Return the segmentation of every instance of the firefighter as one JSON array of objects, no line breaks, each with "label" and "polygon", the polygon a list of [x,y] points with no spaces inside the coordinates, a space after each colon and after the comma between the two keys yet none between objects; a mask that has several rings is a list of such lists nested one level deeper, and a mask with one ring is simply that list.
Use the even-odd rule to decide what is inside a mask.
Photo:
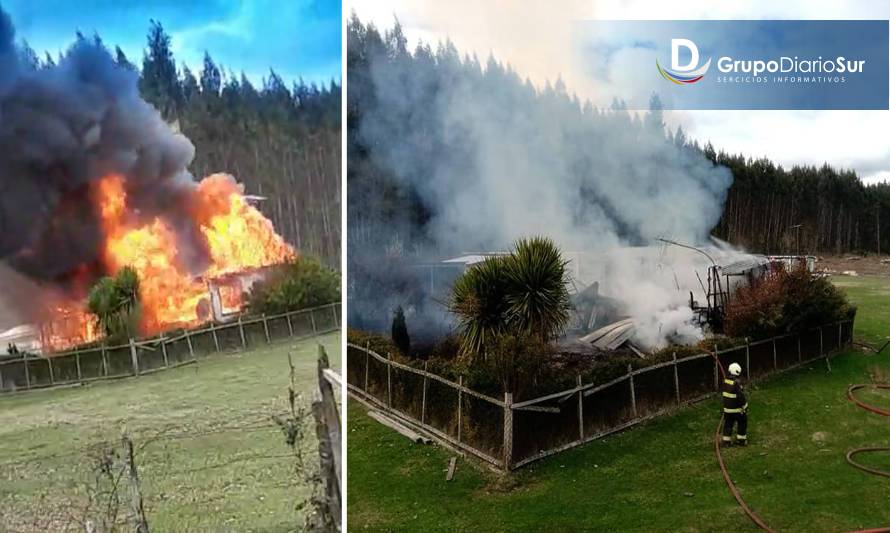
[{"label": "firefighter", "polygon": [[722,390],[722,397],[724,421],[721,444],[725,446],[733,444],[732,436],[734,425],[736,428],[736,444],[743,446],[747,445],[747,401],[741,381],[741,366],[737,363],[731,363],[728,368],[728,374],[723,381]]}]

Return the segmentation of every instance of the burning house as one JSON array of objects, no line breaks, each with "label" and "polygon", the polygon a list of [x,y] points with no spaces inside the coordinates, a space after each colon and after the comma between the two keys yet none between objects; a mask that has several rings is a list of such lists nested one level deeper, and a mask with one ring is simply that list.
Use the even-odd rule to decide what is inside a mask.
[{"label": "burning house", "polygon": [[[220,173],[197,180],[187,170],[196,150],[189,140],[163,120],[158,111],[140,97],[137,73],[117,65],[104,47],[85,40],[77,41],[54,66],[35,70],[22,63],[14,42],[14,30],[6,14],[0,11],[0,188],[4,193],[0,198],[0,261],[32,282],[34,286],[16,300],[18,315],[39,329],[42,347],[59,348],[96,339],[99,334],[84,302],[91,286],[102,276],[112,276],[125,266],[134,269],[139,279],[141,317],[139,327],[143,334],[154,334],[169,328],[194,325],[211,317],[221,319],[239,307],[241,291],[265,267],[295,258],[297,252],[277,234],[271,223],[254,205],[232,176]],[[0,283],[13,283],[4,275]]]}]

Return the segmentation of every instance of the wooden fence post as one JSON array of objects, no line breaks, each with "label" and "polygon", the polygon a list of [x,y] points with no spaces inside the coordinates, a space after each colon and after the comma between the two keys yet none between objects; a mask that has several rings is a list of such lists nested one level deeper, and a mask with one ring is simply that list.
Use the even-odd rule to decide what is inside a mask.
[{"label": "wooden fence post", "polygon": [[579,439],[584,440],[584,428],[583,405],[583,391],[581,390],[582,384],[582,379],[579,373],[576,376],[576,385],[578,389],[578,409],[579,431]]},{"label": "wooden fence post", "polygon": [[631,364],[627,364],[627,369],[629,377],[629,381],[631,404],[634,418],[638,417],[637,416],[637,410],[635,394],[634,379],[633,369]]},{"label": "wooden fence post", "polygon": [[106,347],[103,340],[101,348],[101,353],[103,372],[103,374],[106,378],[108,375],[108,365],[107,360]]},{"label": "wooden fence post", "polygon": [[778,370],[777,358],[777,354],[776,341],[774,336],[772,342],[773,351],[774,367],[774,371]]},{"label": "wooden fence post", "polygon": [[242,347],[242,349],[246,349],[247,345],[246,343],[246,339],[243,327],[242,317],[239,315],[238,319],[238,323],[239,331]]},{"label": "wooden fence post", "polygon": [[31,389],[30,375],[27,358],[27,354],[23,352],[22,356],[24,367],[24,371],[26,379],[26,385],[27,389]]},{"label": "wooden fence post", "polygon": [[716,392],[720,392],[719,375],[719,357],[717,353],[715,347],[714,364],[714,384]]},{"label": "wooden fence post", "polygon": [[317,371],[318,387],[313,394],[312,410],[316,424],[316,435],[318,443],[320,466],[325,486],[326,520],[331,520],[334,524],[333,530],[340,531],[341,503],[341,490],[342,470],[340,420],[332,385],[325,376],[325,372],[329,367],[329,361],[323,347],[319,343]]},{"label": "wooden fence post", "polygon": [[838,324],[838,332],[837,349],[840,349],[842,346],[842,324],[840,321]]},{"label": "wooden fence post", "polygon": [[265,313],[263,313],[262,316],[262,320],[264,328],[264,331],[267,343],[271,343],[271,339],[269,331],[267,318]]},{"label": "wooden fence post", "polygon": [[52,361],[52,357],[48,356],[46,358],[48,364],[48,368],[50,380],[50,384],[52,385],[55,383],[54,376],[54,371]]},{"label": "wooden fence post", "polygon": [[290,337],[293,337],[294,333],[291,318],[291,313],[289,312],[285,314],[285,315],[287,323],[289,334]]},{"label": "wooden fence post", "polygon": [[427,369],[428,365],[428,361],[424,361],[422,389],[422,397],[421,420],[421,425],[425,425],[425,413],[427,393],[428,384]]},{"label": "wooden fence post", "polygon": [[369,341],[366,341],[365,353],[366,355],[366,362],[364,384],[364,391],[368,393],[369,381],[369,374],[370,356]]},{"label": "wooden fence post", "polygon": [[512,469],[513,442],[513,411],[512,407],[513,401],[513,397],[512,393],[506,392],[504,396],[503,431],[503,456],[504,470],[508,472]]},{"label": "wooden fence post", "polygon": [[164,363],[165,368],[169,367],[168,354],[166,346],[166,337],[162,335],[160,339],[160,344],[162,352]]},{"label": "wooden fence post", "polygon": [[459,385],[458,392],[457,417],[457,442],[459,443],[463,441],[461,439],[462,435],[462,407],[463,385],[463,378],[462,374],[459,378],[458,385]]},{"label": "wooden fence post", "polygon": [[678,366],[676,352],[672,352],[674,381],[677,405],[680,406],[681,404],[681,397],[679,383]]},{"label": "wooden fence post", "polygon": [[213,340],[216,352],[219,353],[220,351],[220,346],[215,322],[211,322],[211,326],[210,327]]},{"label": "wooden fence post", "polygon": [[140,372],[137,352],[136,349],[134,339],[130,337],[129,342],[131,360],[131,364],[134,375],[139,376]]},{"label": "wooden fence post", "polygon": [[387,352],[387,406],[392,409],[392,395],[391,372],[391,355]]},{"label": "wooden fence post", "polygon": [[124,453],[130,485],[131,507],[137,533],[149,533],[149,529],[145,513],[136,464],[134,454],[132,441],[124,434],[122,441],[124,449]]},{"label": "wooden fence post", "polygon": [[185,336],[190,356],[190,357],[193,361],[195,358],[195,354],[194,350],[189,331],[187,329],[185,332]]},{"label": "wooden fence post", "polygon": [[800,333],[796,333],[797,341],[798,355],[799,363],[803,363],[801,345]]}]

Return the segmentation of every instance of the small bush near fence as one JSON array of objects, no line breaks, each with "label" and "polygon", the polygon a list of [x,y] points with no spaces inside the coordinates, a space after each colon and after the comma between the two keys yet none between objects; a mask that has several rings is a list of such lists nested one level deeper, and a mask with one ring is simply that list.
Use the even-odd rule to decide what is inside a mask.
[{"label": "small bush near fence", "polygon": [[[650,366],[636,367],[628,362],[617,376],[613,370],[599,374],[600,380],[589,380],[580,374],[574,375],[574,384],[562,390],[527,400],[515,401],[512,394],[483,394],[467,386],[462,375],[449,379],[430,371],[431,362],[419,362],[425,367],[416,368],[370,349],[373,337],[350,334],[347,350],[347,383],[350,394],[408,423],[421,428],[451,445],[507,470],[514,469],[546,456],[603,436],[709,396],[719,390],[720,368],[736,361],[743,367],[743,378],[753,381],[826,356],[834,351],[852,343],[853,320],[849,320],[806,331],[743,344],[725,342],[708,353],[661,353],[659,361],[646,361]],[[374,346],[385,349],[391,346],[386,341],[377,339]],[[365,345],[355,344],[355,340],[365,340]]]},{"label": "small bush near fence", "polygon": [[270,316],[253,317],[219,325],[215,324],[196,330],[184,330],[155,338],[138,340],[132,339],[128,344],[116,346],[93,346],[43,357],[27,354],[17,358],[0,361],[0,392],[50,387],[119,377],[140,375],[195,362],[198,358],[222,352],[244,349],[291,337],[307,337],[338,330],[340,319],[340,301],[326,305]]}]

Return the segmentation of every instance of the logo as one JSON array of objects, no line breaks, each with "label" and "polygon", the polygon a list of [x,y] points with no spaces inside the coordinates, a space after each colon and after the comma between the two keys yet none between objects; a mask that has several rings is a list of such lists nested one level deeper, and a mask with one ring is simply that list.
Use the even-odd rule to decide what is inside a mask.
[{"label": "logo", "polygon": [[[710,67],[711,61],[710,57],[702,67],[698,67],[699,59],[699,52],[695,43],[688,39],[671,39],[671,69],[662,68],[656,58],[656,64],[659,71],[665,79],[679,85],[689,84],[697,82],[703,77]],[[680,46],[688,49],[690,53],[690,58],[687,64],[680,66],[679,56]]]}]

